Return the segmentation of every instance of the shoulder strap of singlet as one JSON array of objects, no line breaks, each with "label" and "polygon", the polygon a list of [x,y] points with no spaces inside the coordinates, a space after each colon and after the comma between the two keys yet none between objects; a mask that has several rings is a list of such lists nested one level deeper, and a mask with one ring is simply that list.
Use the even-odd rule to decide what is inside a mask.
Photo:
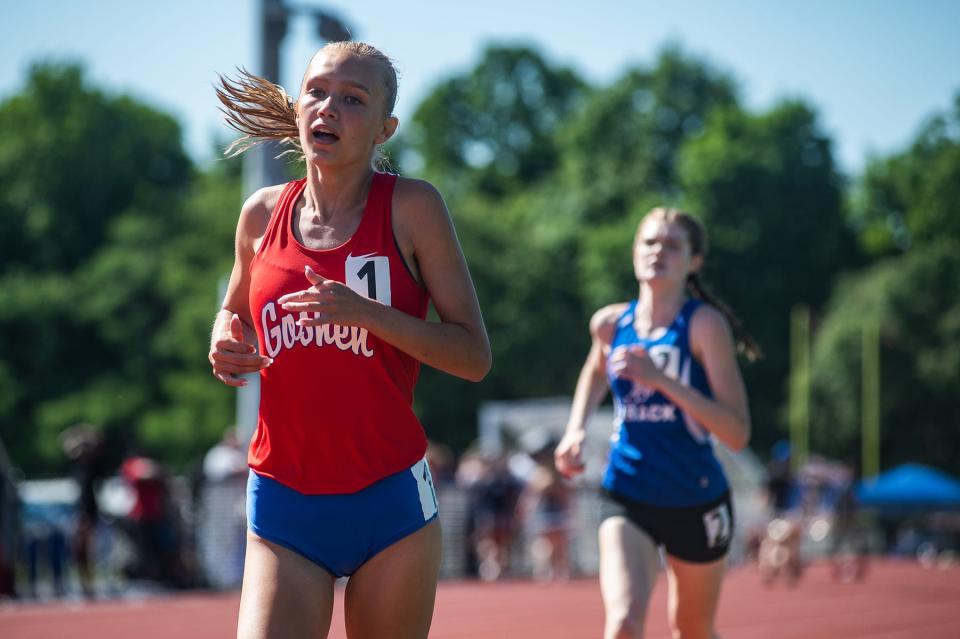
[{"label": "shoulder strap of singlet", "polygon": [[393,214],[392,205],[395,186],[399,175],[388,173],[381,173],[377,172],[374,177],[368,197],[368,211],[376,216],[376,222],[382,247],[393,246],[397,256],[412,279],[416,282],[413,273],[402,252],[397,241],[393,226]]},{"label": "shoulder strap of singlet", "polygon": [[282,245],[288,241],[287,235],[291,228],[291,221],[290,217],[292,205],[299,196],[305,186],[306,178],[302,178],[287,183],[284,187],[271,215],[266,232],[257,253],[262,253],[267,246],[278,242]]},{"label": "shoulder strap of singlet", "polygon": [[392,201],[394,188],[397,178],[395,174],[376,172],[373,177],[368,198],[368,212],[374,214],[378,232],[383,240],[388,240],[394,244],[392,222]]},{"label": "shoulder strap of singlet", "polygon": [[690,332],[692,316],[696,310],[704,302],[696,298],[690,298],[683,305],[678,315],[678,320],[675,325],[680,334],[679,336],[682,343],[686,349],[690,349]]},{"label": "shoulder strap of singlet", "polygon": [[621,313],[617,318],[617,325],[618,329],[625,320],[625,318],[630,317],[632,322],[638,300],[634,299],[627,303],[627,306]]},{"label": "shoulder strap of singlet", "polygon": [[637,300],[635,299],[627,303],[627,307],[618,315],[614,327],[611,342],[616,342],[620,333],[627,327],[633,324],[636,304],[637,306]]},{"label": "shoulder strap of singlet", "polygon": [[694,312],[703,302],[702,300],[695,298],[689,298],[682,307],[680,313],[682,320],[685,324],[689,325],[691,319]]}]

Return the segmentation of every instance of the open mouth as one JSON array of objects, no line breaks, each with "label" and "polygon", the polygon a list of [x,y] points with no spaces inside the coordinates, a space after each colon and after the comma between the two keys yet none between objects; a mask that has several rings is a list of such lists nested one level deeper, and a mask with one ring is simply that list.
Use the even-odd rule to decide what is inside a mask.
[{"label": "open mouth", "polygon": [[339,140],[339,136],[329,131],[321,129],[313,130],[312,133],[313,139],[318,142],[330,144]]}]

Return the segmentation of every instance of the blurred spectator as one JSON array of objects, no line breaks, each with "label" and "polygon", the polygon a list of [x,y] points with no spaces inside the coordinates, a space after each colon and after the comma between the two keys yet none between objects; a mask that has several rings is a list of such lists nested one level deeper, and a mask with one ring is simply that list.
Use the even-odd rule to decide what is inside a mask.
[{"label": "blurred spectator", "polygon": [[785,512],[791,507],[795,491],[794,480],[791,468],[791,456],[789,443],[785,441],[779,441],[772,447],[770,460],[767,467],[766,489],[768,506],[775,516]]},{"label": "blurred spectator", "polygon": [[203,480],[216,482],[240,477],[245,480],[248,472],[247,457],[245,449],[239,442],[235,428],[228,428],[224,433],[220,441],[211,448],[206,454],[203,461]]},{"label": "blurred spectator", "polygon": [[57,597],[65,595],[64,578],[68,557],[67,536],[70,514],[68,505],[63,503],[38,503],[24,502],[22,515],[24,547],[27,565],[27,595],[34,598],[40,594],[38,587],[43,576],[48,576],[52,585],[52,594]]},{"label": "blurred spectator", "polygon": [[888,526],[894,529],[893,537],[895,541],[889,546],[895,556],[911,559],[915,557],[919,549],[925,540],[919,528],[917,521],[913,518],[908,518],[895,525]]},{"label": "blurred spectator", "polygon": [[781,576],[786,578],[788,585],[795,585],[802,575],[803,565],[800,553],[801,529],[798,523],[784,517],[777,517],[769,522],[765,536],[760,543],[758,554],[758,565],[762,579],[765,585],[771,585],[775,579]]},{"label": "blurred spectator", "polygon": [[237,437],[235,428],[229,428],[218,443],[209,450],[203,460],[203,485],[201,490],[200,527],[198,534],[200,560],[203,572],[209,585],[219,589],[239,587],[242,579],[247,527],[245,504],[248,469],[246,452]]},{"label": "blurred spectator", "polygon": [[492,456],[480,454],[468,454],[462,459],[457,474],[457,482],[468,491],[469,515],[467,530],[470,545],[467,564],[469,570],[475,566],[476,574],[486,581],[496,580],[509,570],[511,548],[517,529],[516,509],[523,485],[509,470],[506,456]]},{"label": "blurred spectator", "polygon": [[75,524],[71,541],[71,550],[84,595],[90,597],[94,595],[93,585],[95,561],[93,551],[96,529],[101,515],[96,493],[100,480],[107,475],[105,448],[102,432],[88,424],[79,423],[61,432],[60,440],[63,451],[70,461],[72,474],[79,488]]},{"label": "blurred spectator", "polygon": [[434,485],[436,487],[447,485],[454,481],[455,471],[456,466],[452,450],[444,444],[432,441],[428,441],[428,447],[426,453],[426,457],[430,470]]},{"label": "blurred spectator", "polygon": [[794,585],[802,574],[803,566],[800,550],[802,530],[801,520],[802,515],[794,509],[796,491],[794,478],[791,469],[791,456],[789,443],[780,440],[771,450],[771,458],[768,464],[766,484],[767,504],[771,518],[760,539],[756,550],[758,565],[763,582],[770,586],[778,576],[785,576],[789,585]]},{"label": "blurred spectator", "polygon": [[833,569],[833,578],[842,581],[859,581],[864,577],[867,567],[866,532],[860,520],[856,491],[857,484],[856,473],[851,472],[850,476],[842,488],[837,498],[834,509],[829,552]]},{"label": "blurred spectator", "polygon": [[161,466],[156,461],[136,453],[121,464],[120,473],[132,489],[134,496],[133,506],[128,516],[130,532],[136,550],[134,562],[126,568],[127,576],[161,582],[175,586],[183,586],[188,582],[179,553],[178,531],[171,507],[168,479]]},{"label": "blurred spectator", "polygon": [[20,522],[19,502],[14,477],[14,471],[7,456],[2,440],[0,440],[0,599],[16,596],[15,557],[19,546]]},{"label": "blurred spectator", "polygon": [[554,463],[553,452],[559,442],[552,439],[531,453],[530,457],[536,464],[529,475],[520,501],[523,518],[528,522],[531,541],[531,552],[535,577],[548,580],[564,580],[570,576],[569,550],[570,508],[572,501],[572,489],[569,483],[557,470]]},{"label": "blurred spectator", "polygon": [[466,512],[463,542],[464,569],[466,576],[475,577],[479,576],[479,561],[476,550],[475,536],[476,524],[476,515],[478,496],[478,486],[481,479],[488,471],[486,459],[475,451],[468,450],[461,457],[454,475],[455,484],[466,494]]}]

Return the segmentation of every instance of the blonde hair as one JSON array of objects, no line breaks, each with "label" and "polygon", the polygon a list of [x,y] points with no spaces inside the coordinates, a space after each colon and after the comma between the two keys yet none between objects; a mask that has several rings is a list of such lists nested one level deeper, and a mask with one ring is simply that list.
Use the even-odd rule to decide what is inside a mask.
[{"label": "blonde hair", "polygon": [[[280,85],[240,68],[237,80],[219,74],[219,83],[215,88],[226,124],[243,135],[225,149],[224,154],[228,157],[235,157],[253,146],[271,140],[278,141],[288,149],[283,153],[295,153],[302,158],[296,115],[295,102]],[[342,51],[357,57],[377,61],[382,66],[385,91],[384,117],[391,116],[396,103],[398,82],[396,70],[392,60],[373,46],[362,42],[340,41],[328,43],[315,54],[311,61],[323,52]]]},{"label": "blonde hair", "polygon": [[398,75],[394,61],[372,45],[363,42],[345,41],[330,42],[315,53],[314,58],[321,53],[331,51],[337,51],[346,52],[358,58],[374,60],[380,64],[383,72],[383,78],[385,91],[384,112],[385,117],[392,115],[396,104],[398,89]]},{"label": "blonde hair", "polygon": [[[741,321],[730,307],[706,288],[698,272],[692,272],[687,275],[686,290],[691,297],[702,300],[717,308],[725,316],[734,334],[738,351],[746,356],[748,360],[755,361],[763,357],[763,351],[751,335],[745,331]],[[666,207],[656,207],[648,212],[640,221],[634,243],[640,240],[640,229],[647,220],[656,219],[669,223],[676,223],[684,230],[693,256],[701,256],[705,262],[708,249],[708,238],[704,226],[696,217],[679,209]]]}]

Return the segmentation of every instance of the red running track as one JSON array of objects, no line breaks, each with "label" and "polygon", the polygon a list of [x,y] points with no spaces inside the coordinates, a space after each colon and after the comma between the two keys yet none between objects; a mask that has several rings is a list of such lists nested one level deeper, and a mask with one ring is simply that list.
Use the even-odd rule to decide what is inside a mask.
[{"label": "red running track", "polygon": [[[834,583],[826,565],[813,565],[794,589],[780,583],[764,588],[754,568],[737,568],[728,575],[720,608],[718,630],[727,639],[960,639],[960,568],[928,569],[915,563],[875,562],[864,583]],[[520,581],[495,583],[445,582],[440,586],[431,637],[435,639],[486,639],[521,638],[581,639],[601,636],[602,610],[597,580],[585,579],[559,584],[542,584]],[[229,639],[234,637],[238,595],[194,594],[130,601],[83,604],[6,604],[0,607],[0,636],[4,639]],[[647,639],[667,639],[665,589],[662,577],[651,603]],[[339,597],[330,639],[345,639]]]}]

